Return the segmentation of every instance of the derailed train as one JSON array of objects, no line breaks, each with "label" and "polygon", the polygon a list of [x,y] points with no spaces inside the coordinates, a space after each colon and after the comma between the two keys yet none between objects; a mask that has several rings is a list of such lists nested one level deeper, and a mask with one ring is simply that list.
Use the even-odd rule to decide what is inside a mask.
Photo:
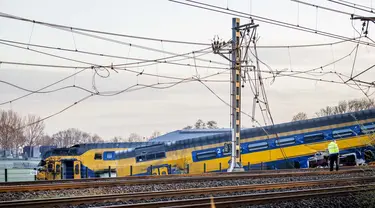
[{"label": "derailed train", "polygon": [[[317,118],[262,127],[241,130],[241,162],[245,170],[262,168],[267,169],[302,168],[319,165],[316,156],[325,154],[328,143],[335,138],[340,148],[341,162],[354,165],[375,160],[375,151],[373,138],[375,131],[375,109],[355,112]],[[143,144],[129,143],[127,148],[102,150],[101,160],[94,160],[94,154],[82,154],[72,163],[77,164],[79,159],[79,170],[76,178],[82,178],[102,172],[110,166],[117,176],[138,175],[192,173],[198,173],[220,171],[226,171],[230,163],[230,148],[231,131],[223,129],[217,130],[180,130],[161,136]],[[100,168],[93,168],[99,163],[104,165]],[[61,156],[58,160],[63,161],[66,156]],[[99,148],[91,151],[98,152]],[[46,157],[46,162],[50,157]]]},{"label": "derailed train", "polygon": [[[42,157],[42,160],[40,161],[37,175],[38,180],[70,179],[76,179],[94,177],[101,177],[109,174],[110,171],[115,176],[115,168],[116,164],[114,152],[120,150],[126,150],[126,149],[144,145],[149,145],[149,142],[139,142],[127,143],[98,143],[78,144],[68,148],[58,148],[47,151]],[[109,167],[113,167],[112,171]]]}]

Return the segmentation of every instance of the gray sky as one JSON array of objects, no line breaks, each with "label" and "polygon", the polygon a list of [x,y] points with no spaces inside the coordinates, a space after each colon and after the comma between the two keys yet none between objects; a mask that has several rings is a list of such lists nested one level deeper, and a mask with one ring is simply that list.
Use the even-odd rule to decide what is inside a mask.
[{"label": "gray sky", "polygon": [[[36,20],[65,25],[139,36],[186,41],[211,43],[211,39],[216,35],[227,41],[231,36],[231,16],[210,12],[173,3],[166,0],[110,1],[53,1],[0,0],[0,7],[2,12]],[[64,129],[73,127],[91,133],[96,133],[106,139],[116,136],[128,136],[132,131],[148,137],[155,130],[166,133],[194,123],[198,118],[205,120],[216,120],[221,127],[229,127],[229,108],[198,82],[183,83],[164,90],[148,88],[111,97],[93,97],[79,104],[59,115],[46,120],[46,133],[51,134]],[[339,100],[364,97],[361,92],[344,85],[319,82],[287,77],[279,77],[271,84],[269,79],[265,84],[272,113],[276,123],[290,121],[293,115],[301,111],[305,112],[311,117],[322,107],[336,104]],[[4,39],[37,44],[111,54],[119,56],[149,59],[163,58],[168,55],[100,40],[39,25],[0,18],[0,39]],[[286,0],[238,0],[228,2],[229,8],[303,26],[351,37],[356,35],[348,16],[313,8]],[[259,49],[259,58],[276,70],[287,69],[306,70],[322,66],[346,55],[355,47],[356,43],[343,43],[338,45],[309,48],[273,49]],[[48,94],[35,94],[10,104],[0,106],[4,110],[12,109],[23,115],[30,113],[44,117],[59,111],[87,95],[87,93],[76,89],[68,89]],[[33,90],[40,88],[72,74],[78,70],[72,69],[15,66],[0,64],[0,79]],[[260,37],[258,45],[286,45],[334,42],[338,40],[259,22],[258,33]],[[121,71],[117,73],[111,72],[109,79],[96,77],[96,86],[99,91],[120,90],[135,84],[151,84],[174,81],[170,79],[153,77],[142,75],[137,78],[134,73]],[[18,62],[83,66],[87,65],[64,60],[0,44],[0,61],[13,61]],[[163,75],[181,77],[190,77],[196,73],[194,67],[160,64],[144,67],[133,65],[133,70]],[[136,44],[174,53],[184,53],[204,48],[196,46],[147,41],[128,38],[110,37],[129,43]],[[47,52],[92,63],[106,65],[134,62],[121,59],[100,57],[52,50],[40,49]],[[374,48],[360,45],[358,52],[354,74],[374,64]],[[74,84],[92,90],[92,70],[86,71],[48,89],[55,89]],[[323,68],[323,72],[335,71],[350,75],[354,54],[335,64]],[[5,102],[25,94],[22,90],[0,83],[0,102]],[[216,93],[229,102],[229,83],[207,83]],[[243,91],[243,111],[250,113],[252,108],[252,94],[248,85]],[[313,3],[344,11],[368,16],[369,14],[320,0]],[[200,77],[216,73],[221,69],[198,68]],[[209,54],[199,58],[227,63],[225,59],[213,54]],[[227,0],[209,0],[203,2],[227,7]],[[366,81],[374,81],[374,69],[359,78]],[[328,74],[317,78],[340,81],[337,76]],[[243,116],[243,125],[249,128],[253,125],[248,117]],[[221,80],[229,80],[229,73],[211,78]],[[213,64],[196,60],[196,65],[209,66],[221,66]],[[371,6],[372,0],[357,0],[356,3]],[[179,61],[179,63],[194,65],[194,59]],[[373,23],[369,31],[369,37],[375,39]],[[360,30],[360,22],[354,22],[355,29]],[[262,118],[257,110],[256,117],[263,124]],[[241,18],[241,23],[248,23],[248,19]],[[261,70],[267,70],[266,66],[261,66]]]}]

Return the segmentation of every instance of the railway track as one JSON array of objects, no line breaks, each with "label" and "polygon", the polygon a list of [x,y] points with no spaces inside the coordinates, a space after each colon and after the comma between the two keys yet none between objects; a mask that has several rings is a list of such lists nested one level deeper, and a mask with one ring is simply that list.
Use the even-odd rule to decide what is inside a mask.
[{"label": "railway track", "polygon": [[[268,174],[289,173],[291,174],[296,173],[300,173],[311,172],[315,173],[328,171],[328,167],[323,169],[293,169],[271,170],[252,170],[249,172],[243,173],[245,172],[236,172],[232,173],[224,172],[211,172],[200,174],[181,174],[159,175],[137,176],[114,177],[112,178],[94,178],[72,179],[61,179],[51,180],[29,181],[5,182],[0,182],[0,186],[25,185],[49,184],[62,183],[92,182],[99,181],[114,181],[123,180],[146,179],[169,178],[195,177],[200,176],[219,176],[223,175],[244,174]],[[346,166],[340,167],[340,172],[345,171],[361,171],[365,170],[367,171],[371,170],[375,172],[375,164],[374,166],[362,167],[358,167]]]},{"label": "railway track", "polygon": [[90,188],[110,186],[127,185],[157,184],[170,183],[175,183],[192,182],[212,180],[228,180],[256,178],[276,178],[289,177],[312,176],[326,175],[343,174],[358,173],[366,171],[374,171],[371,169],[366,170],[360,169],[351,169],[349,170],[343,170],[339,172],[322,171],[306,172],[292,172],[276,173],[260,174],[248,173],[226,174],[221,175],[213,174],[195,176],[183,177],[148,177],[133,179],[135,178],[128,178],[124,180],[119,179],[115,180],[111,180],[101,181],[97,180],[91,181],[79,181],[79,180],[69,183],[35,184],[27,184],[25,185],[17,183],[17,184],[8,183],[8,185],[0,186],[0,193],[9,192],[37,191],[49,190],[70,189],[75,189]]},{"label": "railway track", "polygon": [[[371,190],[375,190],[375,177],[362,177],[358,178],[351,178],[295,182],[282,183],[262,184],[217,187],[176,190],[149,192],[118,194],[105,195],[87,196],[75,197],[55,198],[45,199],[23,200],[0,202],[0,207],[45,207],[71,205],[73,204],[77,205],[84,204],[102,203],[122,201],[151,199],[160,198],[174,198],[190,196],[197,196],[224,193],[232,194],[236,192],[240,192],[262,190],[270,190],[292,188],[304,187],[333,186],[350,187],[350,190],[357,190],[352,187],[362,188],[363,187],[371,188]],[[147,203],[117,205],[113,207],[153,207],[176,206],[182,207],[188,204],[198,206],[195,204],[200,204],[204,207],[208,202],[209,198],[199,198],[201,199],[182,200],[166,201]],[[251,200],[257,199],[258,200],[265,199],[265,197],[280,197],[275,193],[269,193],[265,194],[255,194],[225,197],[215,197],[215,202],[228,203],[224,200],[249,200],[255,203],[260,201],[252,201]],[[314,189],[315,191],[308,192],[308,190],[294,193],[301,197],[311,193],[321,193],[315,190],[327,190],[325,189]],[[342,192],[343,189],[336,187],[328,190],[339,190]],[[283,192],[281,196],[287,197],[288,195]]]},{"label": "railway track", "polygon": [[183,200],[171,201],[152,203],[136,204],[130,205],[120,205],[104,206],[110,208],[136,208],[140,207],[144,208],[147,207],[182,208],[211,208],[213,203],[216,208],[227,207],[234,207],[246,205],[253,205],[266,204],[290,200],[296,200],[307,199],[316,197],[339,196],[346,196],[354,193],[370,191],[375,191],[375,185],[353,185],[355,186],[350,186],[327,188],[320,188],[307,190],[303,190],[283,192],[279,192],[256,194],[249,194],[234,196],[215,197],[198,199]]}]

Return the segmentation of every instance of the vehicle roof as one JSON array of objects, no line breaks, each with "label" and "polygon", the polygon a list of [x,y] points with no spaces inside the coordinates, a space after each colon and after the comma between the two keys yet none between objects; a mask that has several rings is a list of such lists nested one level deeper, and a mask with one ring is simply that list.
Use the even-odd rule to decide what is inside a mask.
[{"label": "vehicle roof", "polygon": [[231,131],[231,130],[227,128],[223,129],[196,129],[178,130],[174,131],[149,140],[151,142],[164,142],[177,141],[181,140],[190,139],[207,136],[210,136],[223,133],[227,133]]},{"label": "vehicle roof", "polygon": [[[375,109],[373,109],[328,116],[310,119],[279,124],[273,126],[269,125],[264,127],[248,128],[241,130],[241,139],[250,138],[269,135],[277,133],[280,134],[280,133],[325,126],[343,123],[352,122],[369,119],[375,119]],[[231,137],[231,131],[225,129],[220,131],[210,130],[180,130],[163,135],[154,139],[154,141],[163,141],[166,145],[166,150],[171,151],[179,149],[194,147],[230,141]],[[135,151],[130,150],[126,151],[119,151],[116,156],[117,159],[132,157],[135,155]],[[147,146],[142,148],[146,150]]]}]

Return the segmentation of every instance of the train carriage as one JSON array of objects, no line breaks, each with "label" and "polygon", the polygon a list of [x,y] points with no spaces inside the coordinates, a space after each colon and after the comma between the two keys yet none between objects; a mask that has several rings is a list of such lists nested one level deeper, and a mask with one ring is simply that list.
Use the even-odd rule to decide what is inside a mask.
[{"label": "train carriage", "polygon": [[95,177],[108,177],[111,171],[111,176],[116,176],[116,167],[117,163],[115,160],[115,151],[123,150],[149,144],[148,142],[125,142],[121,143],[97,143],[78,144],[68,148],[58,148],[45,152],[39,165],[42,167],[38,169],[37,179],[40,180],[69,179],[75,179]]},{"label": "train carriage", "polygon": [[[95,177],[107,177],[110,166],[112,170],[112,176],[146,175],[159,175],[188,173],[221,172],[225,171],[229,168],[231,147],[230,143],[231,137],[231,129],[192,129],[190,130],[178,130],[161,136],[146,142],[124,143],[81,144],[68,148],[56,149],[46,153],[42,161],[44,169],[38,173],[38,179],[61,179]],[[245,170],[256,169],[306,168],[327,165],[327,145],[334,138],[340,147],[340,163],[348,165],[358,165],[375,160],[374,142],[375,122],[375,109],[355,112],[317,118],[262,127],[245,129],[241,129],[241,162]]]},{"label": "train carriage", "polygon": [[[245,170],[249,168],[257,169],[261,168],[272,169],[295,168],[307,168],[313,165],[313,158],[318,154],[325,154],[329,142],[335,138],[340,148],[341,163],[357,165],[374,160],[374,148],[375,114],[375,109],[361,111],[280,124],[275,125],[241,130],[241,162]],[[168,173],[179,173],[183,172],[196,173],[226,171],[230,163],[230,145],[231,133],[230,129],[210,130],[205,129],[201,130],[179,130],[151,140],[155,142],[164,142],[156,147],[150,146],[138,147],[131,151],[119,151],[114,154],[119,165],[117,176],[154,174],[153,168],[161,166],[169,167]]]}]

